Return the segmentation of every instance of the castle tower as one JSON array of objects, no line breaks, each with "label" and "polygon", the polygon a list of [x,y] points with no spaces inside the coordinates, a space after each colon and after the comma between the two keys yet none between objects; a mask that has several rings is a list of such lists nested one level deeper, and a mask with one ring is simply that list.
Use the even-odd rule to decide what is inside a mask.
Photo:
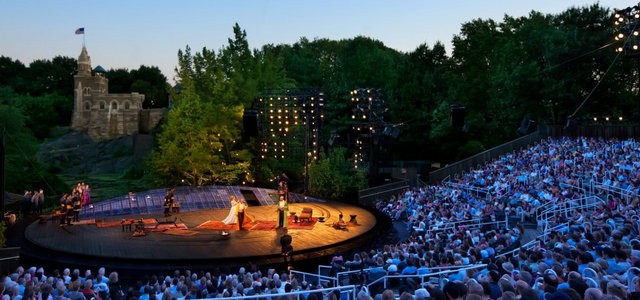
[{"label": "castle tower", "polygon": [[74,75],[74,108],[72,118],[72,122],[71,127],[75,130],[81,131],[86,129],[86,124],[82,117],[82,109],[83,97],[85,93],[82,86],[86,86],[91,77],[91,63],[90,58],[87,52],[86,47],[83,46],[81,53],[78,59],[78,71],[76,75]]},{"label": "castle tower", "polygon": [[90,77],[91,75],[91,61],[86,49],[87,48],[83,46],[81,53],[78,59],[78,76],[85,76]]}]

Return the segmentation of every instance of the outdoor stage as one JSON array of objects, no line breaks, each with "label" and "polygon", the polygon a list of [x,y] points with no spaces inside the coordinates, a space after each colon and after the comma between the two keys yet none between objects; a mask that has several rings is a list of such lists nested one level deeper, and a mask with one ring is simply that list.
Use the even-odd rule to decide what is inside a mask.
[{"label": "outdoor stage", "polygon": [[[277,228],[277,216],[274,190],[240,187],[217,187],[193,188],[181,187],[176,190],[176,201],[180,203],[180,211],[165,219],[162,209],[162,189],[98,203],[93,209],[83,208],[81,221],[71,226],[61,226],[58,219],[35,222],[25,229],[25,239],[30,243],[28,255],[39,259],[74,265],[98,265],[121,269],[141,269],[145,270],[218,266],[243,266],[250,262],[259,265],[281,263],[279,239],[283,231]],[[307,202],[289,203],[289,211],[299,215],[303,208],[311,208],[313,212],[311,221],[296,223],[293,217],[289,218],[289,234],[293,237],[294,262],[331,255],[336,251],[367,245],[375,234],[376,217],[363,208],[348,204],[305,198],[298,195],[292,198]],[[230,205],[228,199],[231,194],[248,200],[249,206],[243,232],[236,229],[238,225],[226,225],[221,222],[228,214]],[[348,223],[346,229],[335,229],[332,224],[338,221],[338,214],[343,214],[345,221],[349,221],[354,214],[356,223]],[[145,236],[133,237],[136,222],[143,219]],[[122,219],[136,220],[131,227],[122,225]],[[223,230],[228,231],[228,236],[222,235]]]}]

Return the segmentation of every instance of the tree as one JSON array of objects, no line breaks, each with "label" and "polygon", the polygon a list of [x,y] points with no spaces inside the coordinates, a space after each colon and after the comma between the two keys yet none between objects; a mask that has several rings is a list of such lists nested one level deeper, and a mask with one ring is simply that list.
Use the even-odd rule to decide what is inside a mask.
[{"label": "tree", "polygon": [[69,101],[69,97],[62,96],[55,94],[45,94],[40,96],[34,97],[26,95],[14,95],[9,102],[12,106],[20,109],[25,118],[25,124],[35,135],[39,139],[43,139],[49,136],[51,128],[58,126],[65,126],[70,124],[73,103]]},{"label": "tree", "polygon": [[25,118],[20,110],[15,107],[5,104],[3,99],[3,95],[6,91],[0,90],[0,130],[3,134],[6,142],[5,164],[6,182],[6,190],[20,193],[26,189],[43,188],[49,193],[55,195],[67,190],[67,186],[55,175],[54,175],[43,165],[36,158],[37,145],[35,137],[25,125]]},{"label": "tree", "polygon": [[[434,153],[434,159],[439,158],[437,144],[430,142],[431,131],[440,124],[448,124],[436,116],[432,115],[440,105],[445,104],[448,111],[449,95],[452,84],[457,78],[452,72],[452,64],[447,55],[443,44],[437,43],[431,48],[425,44],[421,45],[413,51],[404,56],[399,64],[397,78],[391,94],[395,97],[395,101],[389,101],[390,123],[398,124],[402,133],[397,140],[391,143],[394,157],[398,159],[424,159],[424,152]],[[443,118],[448,121],[448,114]]]},{"label": "tree", "polygon": [[131,84],[131,92],[138,92],[145,95],[145,100],[143,104],[143,108],[163,108],[168,106],[168,99],[167,95],[169,87],[166,77],[162,73],[159,68],[155,66],[149,67],[142,65],[136,70],[131,70],[131,76],[133,80]]},{"label": "tree", "polygon": [[348,199],[353,197],[357,197],[357,191],[362,188],[366,187],[366,174],[353,168],[351,160],[347,158],[347,148],[337,147],[329,150],[328,155],[322,155],[318,161],[312,163],[310,167],[309,180],[308,186],[310,194],[316,197],[334,199]]},{"label": "tree", "polygon": [[133,77],[131,73],[128,69],[122,68],[117,69],[112,69],[108,70],[105,76],[109,81],[109,91],[107,92],[114,93],[131,93],[131,87],[134,81]]},{"label": "tree", "polygon": [[143,103],[143,108],[162,108],[168,106],[168,95],[169,85],[166,78],[162,73],[159,68],[154,66],[150,67],[142,65],[137,69],[133,70],[121,69],[110,69],[105,75],[109,80],[109,93],[126,93],[137,92],[145,95],[145,100]]},{"label": "tree", "polygon": [[246,104],[255,97],[253,73],[253,58],[246,42],[246,35],[236,23],[234,30],[235,39],[229,39],[229,45],[217,53],[204,48],[201,52],[192,55],[189,47],[178,52],[178,61],[177,77],[181,90],[180,94],[175,96],[174,104],[167,117],[167,122],[163,127],[158,139],[158,148],[149,162],[161,179],[170,180],[176,184],[181,183],[183,179],[194,185],[218,183],[228,184],[237,183],[251,179],[249,169],[252,156],[239,139],[242,112]]},{"label": "tree", "polygon": [[27,79],[28,89],[27,93],[33,96],[39,96],[45,94],[57,93],[62,96],[69,97],[69,101],[72,102],[71,98],[73,95],[73,76],[76,72],[77,66],[77,60],[73,58],[57,56],[50,60],[36,60],[31,63],[27,71]]},{"label": "tree", "polygon": [[11,87],[14,91],[21,92],[27,92],[26,83],[26,72],[27,68],[23,63],[17,60],[12,60],[11,58],[4,56],[0,56],[0,86],[6,86]]}]

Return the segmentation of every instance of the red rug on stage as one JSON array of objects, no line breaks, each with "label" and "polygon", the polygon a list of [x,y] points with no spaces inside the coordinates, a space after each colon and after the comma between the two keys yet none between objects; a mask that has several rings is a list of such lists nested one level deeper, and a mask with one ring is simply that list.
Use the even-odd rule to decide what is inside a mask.
[{"label": "red rug on stage", "polygon": [[219,221],[213,221],[209,220],[201,224],[196,227],[198,229],[222,230],[226,230],[237,229],[237,225],[235,224],[224,224],[223,222]]},{"label": "red rug on stage", "polygon": [[313,218],[309,221],[295,223],[293,218],[289,218],[288,228],[291,229],[296,229],[311,230],[317,222],[318,220],[317,218]]},{"label": "red rug on stage", "polygon": [[265,221],[259,220],[255,222],[253,226],[249,227],[246,227],[250,230],[274,230],[276,227],[276,221]]},{"label": "red rug on stage", "polygon": [[112,227],[119,226],[121,225],[121,221],[111,221],[107,222],[96,222],[96,226],[100,228]]},{"label": "red rug on stage", "polygon": [[[101,222],[97,221],[95,222],[96,226],[100,228],[111,227],[121,226],[123,222],[124,221],[132,222],[133,226],[134,225],[136,224],[138,220],[134,219],[122,219],[124,220],[112,221]],[[155,219],[142,219],[143,223],[145,226],[154,225],[158,223],[159,222]]]},{"label": "red rug on stage", "polygon": [[144,228],[151,231],[152,232],[164,232],[168,230],[173,230],[177,229],[182,230],[188,229],[188,227],[183,223],[178,223],[174,224],[160,224],[156,226],[158,227],[150,227]]},{"label": "red rug on stage", "polygon": [[[210,220],[201,224],[196,227],[198,229],[221,230],[237,230],[239,225],[235,224],[224,224],[223,222],[215,220]],[[243,223],[243,227],[245,228],[249,228],[254,225],[252,218],[245,216],[245,219]]]}]

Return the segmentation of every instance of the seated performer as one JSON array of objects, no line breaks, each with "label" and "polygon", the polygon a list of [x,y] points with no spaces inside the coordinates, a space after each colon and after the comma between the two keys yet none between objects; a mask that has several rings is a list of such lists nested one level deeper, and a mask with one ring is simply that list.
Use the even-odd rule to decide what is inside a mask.
[{"label": "seated performer", "polygon": [[342,230],[346,229],[347,225],[345,221],[344,222],[343,214],[339,214],[339,218],[338,222],[333,223],[333,227],[336,229],[342,229]]}]

